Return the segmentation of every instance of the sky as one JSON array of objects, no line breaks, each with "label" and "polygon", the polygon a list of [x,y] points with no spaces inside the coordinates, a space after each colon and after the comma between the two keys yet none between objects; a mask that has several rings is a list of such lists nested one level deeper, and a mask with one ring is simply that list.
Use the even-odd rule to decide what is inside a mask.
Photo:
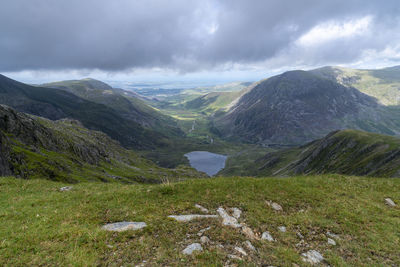
[{"label": "sky", "polygon": [[334,65],[361,68],[378,68],[400,64],[400,1],[395,0],[216,0],[14,0],[0,0],[0,73],[23,82],[36,83],[91,77],[119,85],[139,82],[216,83],[235,81],[255,81],[287,70],[298,69],[308,69],[329,65]]}]

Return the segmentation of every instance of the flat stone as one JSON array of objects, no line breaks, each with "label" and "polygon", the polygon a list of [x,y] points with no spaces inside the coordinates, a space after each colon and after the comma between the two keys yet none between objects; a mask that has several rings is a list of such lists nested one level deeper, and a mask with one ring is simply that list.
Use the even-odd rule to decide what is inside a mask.
[{"label": "flat stone", "polygon": [[192,214],[188,215],[171,215],[167,217],[177,220],[175,221],[183,222],[187,222],[191,221],[195,219],[199,219],[214,218],[218,218],[218,215],[207,215],[195,214]]},{"label": "flat stone", "polygon": [[62,187],[58,190],[62,192],[73,190],[72,189],[74,188],[71,186],[64,186],[66,187]]},{"label": "flat stone", "polygon": [[326,234],[328,235],[326,236],[328,236],[335,239],[340,239],[339,235],[333,233],[328,231]]},{"label": "flat stone", "polygon": [[302,253],[303,261],[315,265],[313,264],[318,264],[322,262],[324,259],[324,257],[318,251],[314,250],[311,250],[305,253]]},{"label": "flat stone", "polygon": [[228,258],[238,260],[242,260],[242,258],[239,258],[241,257],[234,255],[230,254],[229,253]]},{"label": "flat stone", "polygon": [[231,216],[221,207],[217,209],[217,211],[223,220],[222,223],[223,225],[230,226],[234,228],[238,228],[243,226],[242,225],[238,223],[237,219],[236,218]]},{"label": "flat stone", "polygon": [[387,205],[391,207],[395,207],[396,205],[394,201],[390,198],[385,198],[385,201],[386,205]]},{"label": "flat stone", "polygon": [[194,204],[196,205],[194,206],[200,210],[205,213],[209,213],[209,210],[198,204]]},{"label": "flat stone", "polygon": [[264,232],[263,231],[261,238],[262,240],[266,240],[271,242],[275,241],[274,239],[268,231]]},{"label": "flat stone", "polygon": [[253,246],[251,242],[247,240],[247,241],[244,242],[244,243],[247,248],[248,249],[254,252],[256,252],[256,248]]},{"label": "flat stone", "polygon": [[282,206],[277,203],[270,201],[266,201],[267,204],[273,209],[277,211],[283,211],[283,210]]},{"label": "flat stone", "polygon": [[336,246],[336,241],[330,238],[329,237],[327,241],[328,243],[329,244],[335,246]]},{"label": "flat stone", "polygon": [[286,232],[287,230],[285,226],[279,226],[278,229],[280,232]]},{"label": "flat stone", "polygon": [[206,236],[202,236],[200,239],[200,241],[202,244],[206,244],[210,243],[210,239]]},{"label": "flat stone", "polygon": [[245,256],[247,256],[248,255],[244,249],[240,247],[236,246],[234,249],[241,254]]},{"label": "flat stone", "polygon": [[259,239],[254,233],[250,227],[244,226],[242,227],[242,231],[246,236],[248,238],[251,240],[254,240]]},{"label": "flat stone", "polygon": [[202,244],[197,243],[193,243],[193,244],[187,246],[182,252],[183,254],[187,255],[191,255],[193,252],[198,251],[203,251],[203,249],[201,245]]},{"label": "flat stone", "polygon": [[237,219],[239,219],[241,215],[242,211],[239,209],[235,207],[233,208],[231,208],[232,214],[233,217]]},{"label": "flat stone", "polygon": [[138,230],[143,228],[147,226],[148,225],[144,222],[117,222],[115,223],[107,224],[102,227],[104,230],[111,231],[115,231],[120,232],[130,230]]}]

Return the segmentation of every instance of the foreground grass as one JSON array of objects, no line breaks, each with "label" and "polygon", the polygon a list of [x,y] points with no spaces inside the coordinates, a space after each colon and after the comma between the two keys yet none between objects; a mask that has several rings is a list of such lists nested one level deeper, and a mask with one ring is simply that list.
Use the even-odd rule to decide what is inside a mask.
[{"label": "foreground grass", "polygon": [[[174,184],[158,185],[134,185],[91,183],[81,183],[74,185],[73,190],[68,192],[57,191],[64,184],[42,180],[21,180],[13,178],[0,178],[0,266],[94,266],[133,266],[146,260],[145,265],[179,265],[222,266],[228,261],[227,254],[233,254],[234,245],[241,245],[247,239],[237,230],[222,226],[218,220],[195,221],[188,223],[179,223],[167,219],[167,215],[199,213],[193,206],[197,202],[213,211],[219,207],[240,207],[243,211],[243,220],[256,232],[270,231],[278,242],[253,241],[259,253],[250,255],[242,261],[236,261],[239,265],[252,266],[262,265],[291,266],[293,262],[303,266],[300,254],[310,249],[316,249],[324,255],[327,264],[334,266],[398,266],[400,262],[400,207],[390,208],[384,204],[384,197],[391,197],[395,202],[400,203],[400,179],[388,179],[348,177],[334,175],[325,176],[259,179],[249,178],[223,178],[191,180]],[[145,221],[149,226],[143,230],[134,232],[113,233],[100,230],[103,224],[118,221]],[[213,243],[204,247],[204,252],[186,257],[180,253],[188,244],[199,241],[198,231],[210,225],[213,227],[205,233]],[[340,236],[337,246],[329,246],[325,234],[328,230]],[[278,214],[266,205],[265,200],[277,201],[285,210]],[[299,231],[304,235],[305,245],[295,246],[300,240],[295,233]],[[283,233],[276,231],[279,225],[285,225],[289,231]]]}]

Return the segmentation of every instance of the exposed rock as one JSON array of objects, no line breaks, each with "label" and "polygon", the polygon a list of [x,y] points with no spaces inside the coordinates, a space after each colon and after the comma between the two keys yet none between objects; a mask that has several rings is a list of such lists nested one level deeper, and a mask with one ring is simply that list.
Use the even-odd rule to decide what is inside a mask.
[{"label": "exposed rock", "polygon": [[194,204],[196,205],[194,206],[200,210],[205,213],[209,213],[209,210],[198,204]]},{"label": "exposed rock", "polygon": [[71,186],[64,186],[66,187],[61,187],[59,190],[59,191],[64,192],[64,191],[68,191],[72,190],[73,187]]},{"label": "exposed rock", "polygon": [[193,252],[198,251],[203,251],[203,249],[201,245],[202,244],[197,243],[193,243],[193,244],[187,246],[182,252],[183,254],[187,255],[191,255]]},{"label": "exposed rock", "polygon": [[218,218],[218,216],[216,215],[205,215],[195,214],[192,214],[188,215],[171,215],[167,217],[177,220],[175,221],[183,222],[187,222],[191,221],[195,219],[199,219],[214,218]]},{"label": "exposed rock", "polygon": [[249,255],[247,253],[243,248],[236,246],[234,249],[241,254],[245,256]]},{"label": "exposed rock", "polygon": [[395,207],[396,205],[394,201],[390,198],[385,198],[385,201],[386,205],[387,205],[391,207]]},{"label": "exposed rock", "polygon": [[248,226],[243,226],[242,229],[242,231],[246,236],[248,238],[251,240],[255,240],[259,239],[254,233],[251,228],[247,227]]},{"label": "exposed rock", "polygon": [[242,258],[239,258],[241,257],[234,255],[230,254],[229,253],[228,258],[238,260],[242,260]]},{"label": "exposed rock", "polygon": [[244,242],[245,246],[251,251],[256,252],[256,248],[253,246],[251,242],[247,240],[247,241]]},{"label": "exposed rock", "polygon": [[200,241],[202,244],[206,244],[210,243],[210,239],[206,236],[202,236],[200,239]]},{"label": "exposed rock", "polygon": [[270,201],[266,201],[267,205],[268,205],[273,209],[276,211],[283,211],[283,210],[282,206],[277,203]]},{"label": "exposed rock", "polygon": [[[304,239],[304,236],[299,232],[296,233],[296,234],[300,239]],[[328,231],[328,233],[329,233],[329,232]]]},{"label": "exposed rock", "polygon": [[198,236],[202,236],[204,232],[212,228],[210,227],[206,227],[208,228],[201,229],[197,234]]},{"label": "exposed rock", "polygon": [[145,222],[117,222],[115,223],[107,224],[102,227],[104,230],[111,231],[115,231],[120,232],[130,230],[138,230],[143,228],[147,226]]},{"label": "exposed rock", "polygon": [[285,226],[279,226],[278,229],[280,232],[286,232],[287,230]]},{"label": "exposed rock", "polygon": [[329,244],[335,246],[336,246],[336,244],[335,240],[334,240],[330,238],[329,237],[327,241],[328,243]]},{"label": "exposed rock", "polygon": [[262,240],[266,240],[271,242],[275,241],[275,240],[268,231],[264,232],[263,231],[261,238]]},{"label": "exposed rock", "polygon": [[326,234],[328,235],[326,236],[328,236],[335,239],[340,239],[339,235],[333,233],[328,231]]},{"label": "exposed rock", "polygon": [[221,207],[217,209],[217,211],[222,218],[223,219],[222,224],[228,226],[235,227],[233,228],[238,228],[242,226],[243,225],[239,224],[236,218],[231,216]]},{"label": "exposed rock", "polygon": [[233,207],[235,208],[231,208],[232,214],[232,216],[236,218],[237,219],[239,219],[241,215],[242,211],[240,209]]},{"label": "exposed rock", "polygon": [[324,259],[324,258],[318,251],[314,250],[311,250],[305,253],[302,253],[303,259],[303,261],[313,264],[317,264],[321,263]]}]

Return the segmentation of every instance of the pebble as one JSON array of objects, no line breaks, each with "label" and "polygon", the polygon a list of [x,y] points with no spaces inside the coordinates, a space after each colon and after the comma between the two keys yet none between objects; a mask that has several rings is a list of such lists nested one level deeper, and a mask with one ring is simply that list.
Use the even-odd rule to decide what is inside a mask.
[{"label": "pebble", "polygon": [[253,246],[251,242],[247,240],[247,241],[244,242],[245,246],[250,250],[256,252],[256,248]]},{"label": "pebble", "polygon": [[187,222],[191,221],[195,219],[213,218],[218,218],[218,215],[207,215],[195,214],[192,214],[188,215],[171,215],[167,217],[177,220],[175,221],[183,222]]},{"label": "pebble", "polygon": [[237,219],[236,218],[231,216],[221,207],[217,209],[217,211],[222,218],[223,219],[222,224],[228,226],[232,226],[230,227],[237,228],[242,227],[242,225],[238,223]]},{"label": "pebble", "polygon": [[200,242],[203,244],[207,244],[211,241],[210,240],[207,236],[203,236],[200,238]]},{"label": "pebble", "polygon": [[254,240],[259,239],[254,233],[250,227],[244,226],[242,227],[242,231],[246,236],[248,238],[251,240]]},{"label": "pebble", "polygon": [[266,201],[267,204],[275,210],[278,211],[283,211],[283,210],[282,206],[277,203],[270,201]]},{"label": "pebble", "polygon": [[201,245],[202,244],[197,243],[193,243],[193,244],[187,246],[182,252],[183,254],[187,255],[191,255],[193,252],[198,251],[203,251],[203,249]]},{"label": "pebble", "polygon": [[234,249],[241,254],[245,256],[247,256],[248,255],[244,249],[240,247],[236,246]]},{"label": "pebble", "polygon": [[241,258],[240,257],[235,255],[230,254],[229,253],[228,258],[232,259],[241,260],[243,259]]},{"label": "pebble", "polygon": [[318,251],[314,250],[311,250],[305,253],[302,253],[303,259],[303,261],[313,264],[317,264],[321,263],[324,259],[324,257]]},{"label": "pebble", "polygon": [[130,230],[138,230],[143,228],[147,226],[148,225],[144,222],[115,222],[117,223],[113,223],[107,224],[102,227],[104,230],[111,231],[115,231],[120,232]]},{"label": "pebble", "polygon": [[209,213],[209,210],[198,204],[194,204],[196,205],[194,206],[200,210],[205,213]]},{"label": "pebble", "polygon": [[286,232],[287,230],[285,226],[279,226],[278,229],[280,232]]},{"label": "pebble", "polygon": [[72,189],[74,188],[71,186],[64,186],[66,187],[62,187],[58,190],[62,192],[73,190]]},{"label": "pebble", "polygon": [[385,201],[386,205],[387,205],[391,207],[395,207],[396,205],[394,201],[390,198],[385,198]]},{"label": "pebble", "polygon": [[[296,234],[300,239],[304,239],[304,236],[299,232],[296,233]],[[328,233],[329,233],[329,232],[328,231]]]},{"label": "pebble", "polygon": [[328,231],[326,234],[330,237],[336,239],[340,239],[340,237],[338,235]]},{"label": "pebble", "polygon": [[268,231],[264,232],[263,231],[261,238],[262,240],[266,240],[271,242],[275,241],[274,239]]},{"label": "pebble", "polygon": [[210,229],[212,228],[210,227],[206,227],[208,228],[201,229],[197,234],[198,236],[202,236],[204,232],[209,230]]},{"label": "pebble", "polygon": [[328,242],[327,240],[328,244],[335,246],[336,246],[336,244],[335,240],[334,240],[330,238],[328,238]]}]

